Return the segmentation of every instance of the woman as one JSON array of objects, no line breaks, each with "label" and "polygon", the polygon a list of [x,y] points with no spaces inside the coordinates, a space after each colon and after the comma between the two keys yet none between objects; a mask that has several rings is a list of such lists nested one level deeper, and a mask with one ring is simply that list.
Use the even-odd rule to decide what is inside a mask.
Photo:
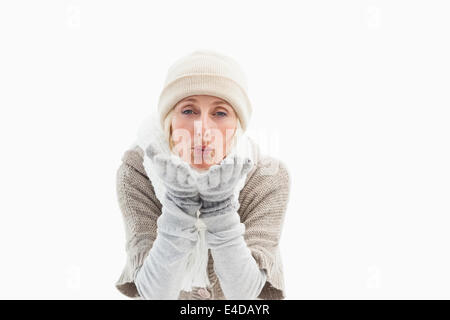
[{"label": "woman", "polygon": [[138,133],[138,139],[124,155],[117,173],[117,193],[125,225],[127,260],[116,286],[119,291],[129,297],[141,299],[285,299],[285,288],[279,242],[290,190],[290,176],[284,163],[272,157],[261,154],[258,146],[246,133],[252,110],[248,97],[245,75],[237,62],[232,58],[210,50],[198,50],[178,60],[170,67],[159,101],[157,111],[144,121]]}]

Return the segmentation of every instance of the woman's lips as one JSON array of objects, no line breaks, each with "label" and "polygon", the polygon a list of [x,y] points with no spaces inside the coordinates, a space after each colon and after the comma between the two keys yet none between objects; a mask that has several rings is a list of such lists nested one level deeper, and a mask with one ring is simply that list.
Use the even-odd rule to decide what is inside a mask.
[{"label": "woman's lips", "polygon": [[191,148],[194,149],[195,152],[205,152],[203,153],[211,152],[213,149],[211,147],[201,146],[198,146]]}]

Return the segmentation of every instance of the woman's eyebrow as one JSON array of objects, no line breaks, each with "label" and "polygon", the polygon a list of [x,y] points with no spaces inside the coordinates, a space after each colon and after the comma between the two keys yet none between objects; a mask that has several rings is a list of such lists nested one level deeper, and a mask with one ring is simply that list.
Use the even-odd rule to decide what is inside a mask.
[{"label": "woman's eyebrow", "polygon": [[197,100],[193,98],[188,98],[190,99],[186,99],[179,102],[182,103],[190,101],[193,102],[197,102]]},{"label": "woman's eyebrow", "polygon": [[229,105],[226,101],[218,100],[212,103],[215,105],[220,104],[225,104]]}]

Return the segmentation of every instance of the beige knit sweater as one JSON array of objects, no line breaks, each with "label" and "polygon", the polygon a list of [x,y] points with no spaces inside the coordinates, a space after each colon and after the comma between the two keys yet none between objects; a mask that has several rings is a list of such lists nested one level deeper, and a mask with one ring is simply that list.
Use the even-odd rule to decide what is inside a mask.
[{"label": "beige knit sweater", "polygon": [[[239,198],[240,205],[238,213],[246,229],[244,238],[252,254],[260,268],[267,270],[267,281],[257,299],[285,300],[285,288],[282,259],[280,253],[280,238],[290,193],[291,181],[287,167],[283,162],[273,157],[261,154],[258,149],[258,159],[257,164],[253,170],[248,173],[246,182],[240,193]],[[122,158],[122,162],[117,172],[117,193],[119,205],[125,226],[126,243],[125,248],[127,255],[125,265],[119,278],[115,285],[120,292],[131,298],[141,299],[135,285],[133,276],[135,272],[143,263],[148,254],[157,235],[157,220],[161,213],[161,205],[143,166],[143,150],[138,146],[134,146],[125,152]],[[226,300],[214,269],[214,261],[209,250],[208,267],[208,275],[212,288],[210,299],[221,300]],[[188,292],[182,290],[178,299],[188,300],[201,299],[194,291]]]}]

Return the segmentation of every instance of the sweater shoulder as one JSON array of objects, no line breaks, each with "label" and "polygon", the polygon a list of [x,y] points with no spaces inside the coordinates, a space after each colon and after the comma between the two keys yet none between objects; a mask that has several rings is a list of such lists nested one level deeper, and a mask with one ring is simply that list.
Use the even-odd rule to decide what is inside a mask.
[{"label": "sweater shoulder", "polygon": [[251,190],[265,188],[269,189],[280,188],[285,188],[290,189],[291,183],[291,176],[288,167],[284,161],[273,156],[265,155],[260,157],[257,164],[253,170],[252,170],[247,178],[246,187]]},{"label": "sweater shoulder", "polygon": [[125,151],[121,159],[122,162],[130,166],[137,171],[143,175],[147,177],[147,174],[144,167],[143,162],[144,150],[143,152],[142,148],[137,145],[134,146]]}]

